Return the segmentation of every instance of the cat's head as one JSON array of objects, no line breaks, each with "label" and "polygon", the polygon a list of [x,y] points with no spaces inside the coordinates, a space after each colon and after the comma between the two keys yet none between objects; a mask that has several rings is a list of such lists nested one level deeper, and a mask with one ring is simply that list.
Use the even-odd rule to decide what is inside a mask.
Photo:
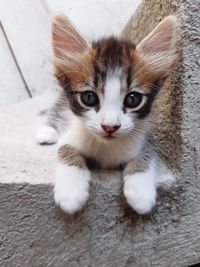
[{"label": "cat's head", "polygon": [[84,39],[76,30],[65,16],[57,16],[53,23],[53,42],[56,76],[59,82],[65,91],[69,101],[71,109],[75,115],[79,117],[90,132],[104,141],[113,140],[127,136],[133,136],[141,131],[145,131],[146,123],[150,114],[152,104],[157,93],[164,80],[169,74],[170,69],[176,58],[175,48],[176,38],[176,19],[173,15],[166,18],[145,38],[136,46],[130,41],[114,37],[106,38],[91,43]]}]

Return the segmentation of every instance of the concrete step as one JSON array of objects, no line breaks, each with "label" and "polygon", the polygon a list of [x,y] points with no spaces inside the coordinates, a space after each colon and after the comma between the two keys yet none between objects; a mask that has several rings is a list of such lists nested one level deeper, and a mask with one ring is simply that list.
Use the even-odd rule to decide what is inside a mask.
[{"label": "concrete step", "polygon": [[164,116],[158,116],[160,148],[165,152],[166,159],[172,168],[177,170],[177,185],[167,190],[159,189],[158,203],[151,214],[143,216],[137,215],[128,206],[122,196],[121,171],[106,172],[94,170],[89,201],[84,210],[73,216],[67,216],[54,206],[52,188],[56,158],[56,146],[47,147],[35,145],[35,132],[42,117],[37,115],[41,110],[47,107],[54,97],[46,96],[33,99],[17,105],[1,109],[0,114],[0,182],[0,267],[41,267],[106,266],[161,267],[185,267],[200,262],[200,158],[200,130],[199,54],[199,0],[181,2],[177,0],[161,2],[150,0],[144,2],[125,28],[124,35],[142,38],[142,30],[149,30],[163,17],[179,9],[181,3],[180,15],[182,26],[184,30],[180,50],[182,57],[179,63],[182,67],[180,71],[173,74],[166,85],[167,94],[163,94],[166,101],[161,107],[168,111]]}]

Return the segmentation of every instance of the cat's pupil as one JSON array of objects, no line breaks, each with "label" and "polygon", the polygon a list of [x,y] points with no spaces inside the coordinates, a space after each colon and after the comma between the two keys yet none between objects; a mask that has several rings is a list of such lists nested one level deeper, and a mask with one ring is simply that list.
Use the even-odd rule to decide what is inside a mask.
[{"label": "cat's pupil", "polygon": [[124,105],[130,108],[134,108],[140,105],[141,102],[143,97],[142,94],[141,94],[137,92],[132,92],[128,94],[127,95],[124,100]]},{"label": "cat's pupil", "polygon": [[90,91],[85,91],[81,93],[81,100],[85,105],[90,107],[95,106],[98,104],[98,98],[96,94],[94,92]]}]

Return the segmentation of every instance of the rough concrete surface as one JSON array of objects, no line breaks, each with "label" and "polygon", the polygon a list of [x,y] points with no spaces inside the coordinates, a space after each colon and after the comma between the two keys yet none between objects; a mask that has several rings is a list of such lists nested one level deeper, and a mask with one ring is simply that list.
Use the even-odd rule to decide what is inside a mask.
[{"label": "rough concrete surface", "polygon": [[[155,0],[147,0],[130,20],[124,32],[125,36],[132,34],[136,24],[138,30],[150,31],[154,24],[164,16],[176,11],[182,6],[179,12],[183,33],[179,48],[181,69],[173,74],[166,84],[165,90],[171,90],[163,98],[160,94],[158,102],[163,103],[163,113],[157,117],[159,123],[157,136],[161,143],[160,151],[177,174],[177,185],[167,191],[160,190],[157,205],[151,215],[141,216],[134,213],[126,204],[122,194],[121,171],[109,172],[93,171],[94,178],[92,182],[90,199],[84,210],[72,217],[65,216],[53,203],[52,188],[51,184],[9,183],[0,183],[0,267],[71,267],[75,266],[92,267],[109,266],[130,267],[185,267],[200,262],[200,111],[199,71],[200,61],[200,4],[199,0],[186,0],[182,2],[174,0],[161,1]],[[26,149],[23,155],[27,156],[27,165],[29,162],[28,157],[32,157],[30,150]],[[46,164],[44,160],[42,164],[47,170],[52,160]],[[34,161],[37,168],[37,157],[34,153]],[[38,165],[42,156],[38,155]],[[13,171],[10,176],[16,176]],[[15,107],[12,113],[14,117]],[[34,176],[36,172],[30,172]],[[138,39],[142,38],[143,32]],[[20,136],[24,138],[23,132]],[[48,159],[48,153],[46,149],[46,154]]]}]

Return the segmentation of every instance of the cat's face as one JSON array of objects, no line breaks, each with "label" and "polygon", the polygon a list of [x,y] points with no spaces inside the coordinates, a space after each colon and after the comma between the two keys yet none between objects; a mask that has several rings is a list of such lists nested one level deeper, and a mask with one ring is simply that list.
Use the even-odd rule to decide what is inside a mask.
[{"label": "cat's face", "polygon": [[100,40],[89,45],[76,31],[66,19],[59,16],[54,24],[53,36],[55,57],[56,75],[61,85],[64,89],[69,100],[71,109],[83,122],[86,128],[94,135],[103,141],[108,142],[127,136],[135,136],[147,129],[147,123],[152,104],[162,82],[167,75],[169,69],[175,58],[172,46],[174,32],[172,20],[168,24],[169,28],[166,32],[166,22],[163,34],[163,27],[158,27],[147,37],[136,47],[131,41],[117,39],[113,37]]},{"label": "cat's face", "polygon": [[[78,81],[79,77],[73,77],[72,84],[66,88],[67,95],[70,101],[70,105],[72,110],[75,114],[83,119],[86,128],[95,135],[105,141],[113,141],[114,139],[129,135],[134,135],[140,131],[144,130],[146,123],[146,119],[150,112],[152,103],[155,95],[158,90],[158,82],[155,77],[152,81],[146,81],[141,79],[139,71],[137,69],[142,63],[139,55],[134,45],[126,41],[121,41],[115,38],[110,38],[101,40],[93,44],[87,52],[87,59],[84,59],[84,64],[83,68],[89,68],[90,70],[82,81]],[[143,65],[143,71],[148,75],[147,70],[145,71]]]}]

